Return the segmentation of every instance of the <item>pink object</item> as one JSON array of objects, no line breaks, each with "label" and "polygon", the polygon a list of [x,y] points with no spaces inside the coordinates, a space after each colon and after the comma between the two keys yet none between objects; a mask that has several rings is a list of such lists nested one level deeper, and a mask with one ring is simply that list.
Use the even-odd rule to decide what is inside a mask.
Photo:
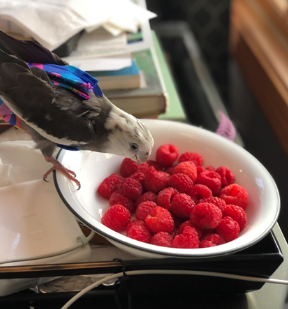
[{"label": "pink object", "polygon": [[220,111],[218,111],[218,112],[220,116],[220,122],[218,127],[216,131],[216,133],[232,141],[234,141],[234,140],[236,136],[236,130],[233,124],[229,118],[224,114]]}]

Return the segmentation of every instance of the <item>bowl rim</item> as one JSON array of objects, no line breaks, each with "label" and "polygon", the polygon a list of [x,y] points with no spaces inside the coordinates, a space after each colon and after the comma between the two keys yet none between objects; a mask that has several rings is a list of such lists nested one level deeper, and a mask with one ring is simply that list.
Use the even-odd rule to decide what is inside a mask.
[{"label": "bowl rim", "polygon": [[[262,166],[275,190],[277,197],[277,209],[275,213],[274,218],[264,232],[252,241],[240,247],[230,248],[228,250],[224,251],[208,253],[208,252],[204,250],[202,255],[200,251],[193,255],[190,254],[196,249],[165,248],[165,252],[161,251],[164,247],[155,246],[150,244],[143,244],[148,245],[155,247],[156,248],[144,248],[142,243],[137,244],[137,240],[135,244],[130,242],[128,237],[126,235],[127,241],[118,238],[101,230],[94,226],[82,217],[68,202],[62,192],[57,179],[58,176],[63,176],[58,172],[53,170],[53,178],[55,187],[58,194],[68,209],[85,225],[107,239],[135,250],[152,254],[156,256],[168,257],[187,258],[193,259],[200,258],[206,258],[217,257],[227,255],[247,249],[260,241],[269,233],[277,221],[280,213],[280,197],[277,185],[269,172],[261,162],[250,153],[242,147],[234,143],[234,146],[240,147],[240,150],[245,152],[253,160]],[[156,122],[164,122],[183,125],[195,128],[210,134],[216,134],[213,132],[185,123],[179,123],[174,121],[154,119],[141,119],[141,120]],[[56,157],[57,161],[61,155],[70,150],[60,149]],[[228,142],[231,142],[219,135],[215,136],[221,138]]]}]

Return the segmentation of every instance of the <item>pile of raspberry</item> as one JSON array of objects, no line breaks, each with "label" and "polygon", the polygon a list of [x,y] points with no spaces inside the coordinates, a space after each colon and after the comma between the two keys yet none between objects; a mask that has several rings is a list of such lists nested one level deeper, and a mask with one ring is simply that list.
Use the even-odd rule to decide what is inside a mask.
[{"label": "pile of raspberry", "polygon": [[245,210],[248,203],[248,194],[244,187],[237,184],[233,172],[224,165],[216,168],[210,165],[205,167],[202,156],[195,152],[185,152],[180,155],[176,145],[166,144],[158,148],[156,154],[156,160],[149,160],[142,164],[138,164],[129,158],[125,158],[121,164],[119,174],[115,173],[104,179],[97,189],[97,193],[109,201],[110,206],[101,219],[102,224],[117,232],[126,231],[127,237],[143,242],[160,246],[176,248],[203,248],[217,246],[233,240],[237,238],[246,225],[247,219]]}]

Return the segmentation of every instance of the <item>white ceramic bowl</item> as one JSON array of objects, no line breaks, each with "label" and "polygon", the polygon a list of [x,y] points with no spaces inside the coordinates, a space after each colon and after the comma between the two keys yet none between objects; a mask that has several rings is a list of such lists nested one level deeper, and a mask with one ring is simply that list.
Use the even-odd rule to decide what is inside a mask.
[{"label": "white ceramic bowl", "polygon": [[118,172],[123,157],[86,151],[71,151],[61,150],[57,159],[66,167],[76,172],[77,178],[81,183],[81,188],[78,192],[73,183],[65,178],[60,172],[55,173],[54,181],[60,196],[69,209],[86,225],[109,240],[114,245],[137,256],[146,257],[179,257],[188,258],[211,257],[228,254],[244,249],[254,244],[267,235],[276,222],[280,209],[280,200],[278,190],[270,174],[260,162],[244,149],[229,140],[209,131],[186,124],[161,120],[142,120],[154,137],[155,144],[152,152],[151,159],[155,159],[155,152],[160,145],[170,143],[177,146],[180,154],[186,151],[199,152],[203,157],[205,166],[212,165],[216,168],[223,165],[231,169],[236,177],[236,182],[245,187],[249,195],[249,202],[246,209],[247,217],[247,225],[236,240],[216,247],[193,249],[179,249],[162,247],[144,243],[131,239],[119,233],[115,232],[101,224],[101,218],[109,206],[109,202],[95,193],[101,181],[112,173]]}]

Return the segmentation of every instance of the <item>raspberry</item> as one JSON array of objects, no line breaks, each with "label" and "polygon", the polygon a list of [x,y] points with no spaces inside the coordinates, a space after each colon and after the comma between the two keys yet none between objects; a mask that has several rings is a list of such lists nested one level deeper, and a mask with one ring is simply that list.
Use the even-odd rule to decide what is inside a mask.
[{"label": "raspberry", "polygon": [[216,233],[217,233],[223,238],[226,243],[235,239],[239,236],[240,230],[239,224],[229,216],[225,216],[227,217],[223,217],[216,229]]},{"label": "raspberry", "polygon": [[221,210],[222,214],[226,206],[226,202],[223,199],[216,197],[213,196],[208,198],[202,199],[198,202],[203,203],[211,203],[218,207]]},{"label": "raspberry", "polygon": [[203,172],[207,170],[202,166],[197,166],[197,175],[198,175]]},{"label": "raspberry", "polygon": [[201,240],[205,240],[210,241],[215,244],[218,245],[224,244],[225,242],[223,238],[218,234],[213,233],[209,233],[205,235]]},{"label": "raspberry", "polygon": [[223,212],[223,216],[228,216],[230,217],[238,223],[240,228],[240,231],[243,230],[246,225],[247,221],[247,217],[245,211],[241,207],[234,205],[231,204],[226,206]]},{"label": "raspberry", "polygon": [[189,218],[190,214],[192,210],[195,205],[195,203],[190,196],[184,193],[178,193],[177,195],[176,193],[172,199],[171,205],[169,210],[177,216],[181,218]]},{"label": "raspberry", "polygon": [[148,169],[151,165],[152,166],[158,171],[161,171],[162,169],[162,167],[157,161],[153,160],[147,160],[146,162],[148,166]]},{"label": "raspberry", "polygon": [[145,175],[143,172],[138,172],[140,171],[136,172],[129,176],[129,178],[133,179],[137,181],[143,185],[144,185]]},{"label": "raspberry", "polygon": [[186,162],[182,162],[175,166],[174,171],[173,169],[173,174],[182,173],[187,175],[192,179],[193,183],[196,181],[197,177],[197,168],[195,164],[191,161],[184,161]]},{"label": "raspberry", "polygon": [[199,247],[200,248],[205,248],[212,247],[216,246],[216,244],[208,240],[202,240],[201,242],[200,240]]},{"label": "raspberry", "polygon": [[173,230],[174,226],[174,222],[172,217],[168,210],[162,207],[158,206],[152,210],[152,212],[145,218],[145,222],[150,231],[154,232],[152,233],[157,233],[162,231],[165,232],[170,232]]},{"label": "raspberry", "polygon": [[132,220],[128,225],[126,229],[126,235],[130,238],[147,243],[150,243],[151,237],[152,237],[151,234],[144,221]]},{"label": "raspberry", "polygon": [[124,206],[120,205],[113,205],[107,210],[101,219],[101,223],[111,229],[117,232],[120,231],[124,230],[130,221],[131,218],[130,213]]},{"label": "raspberry", "polygon": [[174,195],[178,193],[178,192],[175,188],[169,187],[162,190],[158,193],[156,201],[157,205],[158,205],[169,210],[171,203],[171,201]]},{"label": "raspberry", "polygon": [[128,209],[130,213],[134,212],[135,208],[134,201],[128,198],[123,196],[120,192],[116,191],[110,196],[109,202],[110,206],[117,205],[121,205]]},{"label": "raspberry", "polygon": [[123,181],[123,177],[115,173],[114,173],[104,179],[99,186],[97,190],[97,191],[103,198],[108,199],[110,198],[113,192],[117,190],[118,185]]},{"label": "raspberry", "polygon": [[147,163],[148,162],[145,162],[141,164],[137,164],[137,172],[140,172],[145,174],[149,167]]},{"label": "raspberry", "polygon": [[235,177],[231,170],[223,166],[216,168],[216,172],[221,176],[221,183],[222,187],[224,187],[231,184],[235,183]]},{"label": "raspberry", "polygon": [[207,186],[199,184],[195,184],[190,190],[188,194],[190,195],[196,204],[200,202],[198,201],[204,198],[207,198],[212,197],[212,192]]},{"label": "raspberry", "polygon": [[153,166],[149,167],[146,173],[144,183],[144,187],[149,191],[158,192],[162,190],[168,186],[169,178],[170,180],[170,175],[164,172],[160,171],[156,171],[156,170]]},{"label": "raspberry", "polygon": [[171,167],[166,168],[164,171],[170,175],[173,175],[173,171],[175,166],[171,166]]},{"label": "raspberry", "polygon": [[198,238],[200,239],[201,238],[203,234],[203,230],[202,230],[199,228],[194,226],[190,220],[188,220],[184,222],[180,225],[179,230],[179,234],[183,233],[184,228],[187,226],[189,226],[195,228],[195,230],[196,230],[198,234]]},{"label": "raspberry", "polygon": [[154,208],[157,207],[157,204],[151,201],[145,201],[147,202],[142,202],[137,208],[135,214],[136,219],[138,220],[142,220],[144,221],[147,216],[148,215],[149,215]]},{"label": "raspberry", "polygon": [[211,171],[215,172],[215,168],[211,165],[207,167],[206,168],[207,171]]},{"label": "raspberry", "polygon": [[180,193],[184,193],[188,194],[193,185],[193,181],[192,180],[188,175],[182,173],[178,173],[173,175],[172,175],[169,181],[169,186],[176,188]]},{"label": "raspberry", "polygon": [[173,240],[170,234],[166,232],[158,232],[158,233],[153,235],[151,239],[151,244],[166,247],[172,247],[172,240]]},{"label": "raspberry", "polygon": [[178,236],[178,229],[174,227],[174,228],[169,234],[172,238],[173,240],[177,234]]},{"label": "raspberry", "polygon": [[184,152],[186,153],[181,154],[178,160],[179,163],[187,161],[191,161],[197,166],[202,166],[203,164],[203,159],[201,155],[197,153],[189,152]]},{"label": "raspberry", "polygon": [[145,173],[146,172],[148,168],[148,164],[145,162],[141,164],[136,163],[136,162],[129,158],[125,158],[122,162],[120,166],[120,175],[125,178],[128,177],[137,172],[141,172]]},{"label": "raspberry", "polygon": [[200,228],[207,229],[213,229],[217,227],[220,222],[222,217],[222,213],[218,207],[211,203],[200,203],[193,207],[190,216],[191,223]]},{"label": "raspberry", "polygon": [[120,166],[120,175],[123,177],[128,177],[137,171],[137,163],[131,159],[129,158],[125,158],[122,162]]},{"label": "raspberry", "polygon": [[172,242],[172,247],[177,248],[198,248],[199,246],[199,241],[197,232],[194,227],[186,226],[184,229],[182,234],[176,235],[173,241]]},{"label": "raspberry", "polygon": [[179,152],[178,151],[177,147],[171,144],[164,144],[157,149],[156,154],[156,160],[161,166],[165,167],[169,167],[175,162],[178,157]]},{"label": "raspberry", "polygon": [[199,184],[205,185],[211,190],[213,195],[217,193],[219,190],[221,186],[221,178],[219,174],[215,172],[211,171],[204,171],[198,175],[197,182]]},{"label": "raspberry", "polygon": [[137,206],[143,202],[147,201],[151,201],[156,203],[156,199],[157,197],[156,193],[155,193],[151,191],[148,191],[146,192],[135,201],[135,206],[137,207],[139,207]]},{"label": "raspberry", "polygon": [[184,222],[185,219],[186,221],[186,218],[181,218],[175,215],[174,213],[170,212],[171,215],[173,219],[174,223],[174,228],[179,229],[180,225]]},{"label": "raspberry", "polygon": [[135,200],[139,198],[142,194],[143,188],[141,184],[138,181],[131,178],[125,178],[122,182],[122,183],[118,185],[118,191],[124,195],[124,196],[133,200]]},{"label": "raspberry", "polygon": [[248,202],[248,194],[246,190],[241,186],[237,184],[232,184],[223,188],[220,193],[220,198],[222,198],[226,203],[227,204],[231,204],[242,207],[244,210],[247,206]]}]

